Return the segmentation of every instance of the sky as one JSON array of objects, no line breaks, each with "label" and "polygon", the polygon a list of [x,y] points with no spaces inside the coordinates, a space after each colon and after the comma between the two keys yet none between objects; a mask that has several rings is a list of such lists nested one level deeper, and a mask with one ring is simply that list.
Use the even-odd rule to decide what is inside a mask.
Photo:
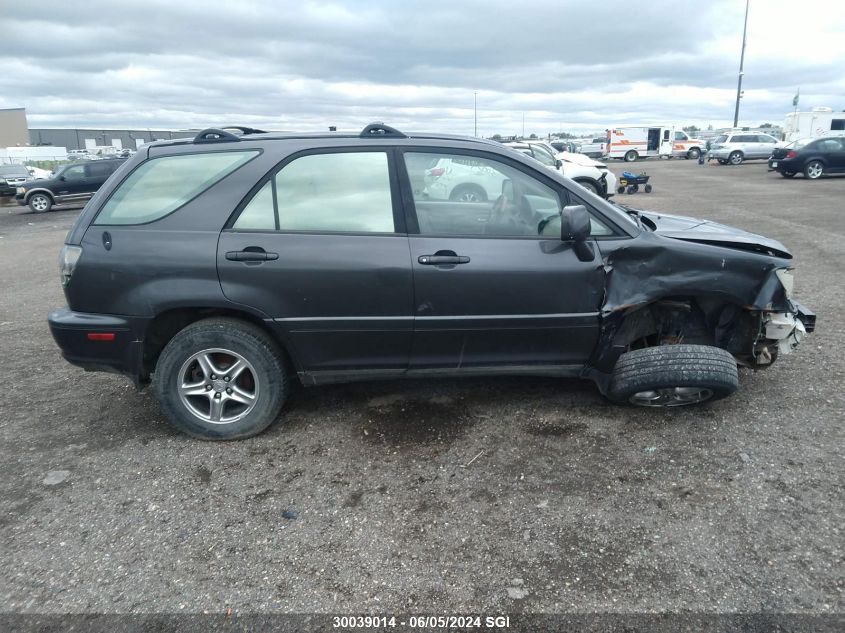
[{"label": "sky", "polygon": [[[181,129],[242,124],[276,130],[360,129],[370,121],[383,121],[400,129],[474,134],[476,103],[478,136],[523,133],[543,136],[555,131],[590,132],[621,124],[660,123],[721,127],[732,124],[746,0],[522,0],[369,0],[362,2],[263,0],[38,0],[0,0],[0,67],[4,68],[0,108],[26,107],[30,127],[69,127]],[[740,125],[781,124],[800,86],[800,110],[823,106],[845,111],[845,0],[821,0],[804,4],[790,0],[750,0]]]}]

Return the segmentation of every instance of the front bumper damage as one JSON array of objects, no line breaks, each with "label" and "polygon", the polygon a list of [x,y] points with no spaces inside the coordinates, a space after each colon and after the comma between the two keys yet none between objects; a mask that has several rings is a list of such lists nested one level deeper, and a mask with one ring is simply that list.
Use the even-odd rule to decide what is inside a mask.
[{"label": "front bumper damage", "polygon": [[771,364],[779,354],[787,355],[795,350],[808,333],[814,332],[815,327],[816,315],[799,303],[790,301],[793,310],[789,312],[772,312],[766,313],[762,320],[761,332],[754,350],[754,360],[756,366],[765,366]]}]

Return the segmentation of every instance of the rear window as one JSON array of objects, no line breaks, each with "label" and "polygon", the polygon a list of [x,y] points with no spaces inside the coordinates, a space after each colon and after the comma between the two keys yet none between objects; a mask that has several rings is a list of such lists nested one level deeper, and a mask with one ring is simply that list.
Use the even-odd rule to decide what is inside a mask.
[{"label": "rear window", "polygon": [[127,225],[148,223],[161,218],[179,208],[259,154],[258,150],[191,154],[154,158],[140,165],[117,189],[103,207],[93,223],[101,225]]}]

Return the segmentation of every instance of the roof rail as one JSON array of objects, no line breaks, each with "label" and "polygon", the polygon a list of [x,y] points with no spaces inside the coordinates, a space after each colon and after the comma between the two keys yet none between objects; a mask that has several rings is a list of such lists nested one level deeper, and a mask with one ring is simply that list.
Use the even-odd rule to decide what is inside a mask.
[{"label": "roof rail", "polygon": [[360,138],[384,137],[391,138],[407,138],[406,135],[394,128],[379,122],[374,122],[365,127],[360,134]]},{"label": "roof rail", "polygon": [[263,130],[239,126],[227,126],[223,128],[208,128],[200,132],[194,139],[194,143],[204,143],[231,142],[240,140],[239,136],[227,131],[228,130],[235,130],[240,131],[242,135],[265,133]]}]

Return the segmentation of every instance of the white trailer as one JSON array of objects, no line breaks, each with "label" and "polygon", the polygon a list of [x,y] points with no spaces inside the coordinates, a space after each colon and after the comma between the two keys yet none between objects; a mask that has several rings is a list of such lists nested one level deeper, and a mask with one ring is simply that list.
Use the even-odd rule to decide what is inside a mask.
[{"label": "white trailer", "polygon": [[608,133],[608,157],[623,159],[628,162],[632,162],[641,158],[673,155],[675,132],[674,126],[618,126],[610,129]]},{"label": "white trailer", "polygon": [[834,112],[830,107],[818,107],[809,112],[793,112],[786,115],[783,131],[783,141],[790,142],[804,138],[817,138],[827,136],[840,136],[845,135],[845,112]]}]

